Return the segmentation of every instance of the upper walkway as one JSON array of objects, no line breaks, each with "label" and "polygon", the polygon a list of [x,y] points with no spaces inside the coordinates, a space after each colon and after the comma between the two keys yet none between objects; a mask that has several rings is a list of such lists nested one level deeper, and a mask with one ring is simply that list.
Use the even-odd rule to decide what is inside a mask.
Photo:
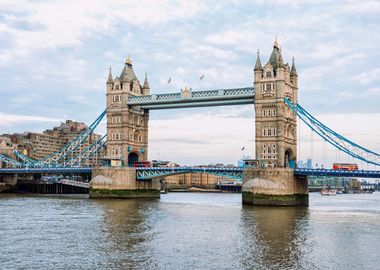
[{"label": "upper walkway", "polygon": [[167,109],[178,108],[220,106],[233,105],[252,104],[254,103],[255,91],[253,87],[245,87],[247,88],[226,89],[222,89],[202,91],[183,90],[182,92],[175,93],[139,96],[130,96],[128,100],[128,105],[135,106],[139,106],[143,109],[155,110],[156,109]]}]

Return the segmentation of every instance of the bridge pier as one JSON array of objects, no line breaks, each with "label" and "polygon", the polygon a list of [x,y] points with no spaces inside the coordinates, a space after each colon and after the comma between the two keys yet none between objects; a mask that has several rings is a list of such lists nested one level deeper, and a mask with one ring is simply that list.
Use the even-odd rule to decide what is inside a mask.
[{"label": "bridge pier", "polygon": [[93,177],[90,183],[89,197],[92,198],[160,198],[160,184],[159,179],[146,180],[142,181],[138,181],[136,177],[136,169],[128,167],[101,167],[93,169]]},{"label": "bridge pier", "polygon": [[4,175],[0,175],[0,192],[8,191],[13,189],[17,184],[17,174],[6,174]]},{"label": "bridge pier", "polygon": [[289,168],[246,168],[243,172],[242,203],[246,205],[284,206],[306,206],[309,204],[308,193],[308,183],[306,177],[296,177],[293,172],[293,169]]}]

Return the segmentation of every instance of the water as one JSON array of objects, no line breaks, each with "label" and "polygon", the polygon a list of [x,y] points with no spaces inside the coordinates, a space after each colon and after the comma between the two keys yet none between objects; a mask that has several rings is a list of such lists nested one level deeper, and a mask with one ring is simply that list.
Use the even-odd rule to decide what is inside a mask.
[{"label": "water", "polygon": [[161,200],[90,200],[85,196],[64,197],[6,195],[0,193],[0,269],[379,269],[380,257],[380,193],[343,195],[328,197],[314,193],[310,194],[310,208],[282,207],[275,208],[261,207],[245,207],[241,205],[241,194],[170,193],[162,195]]}]

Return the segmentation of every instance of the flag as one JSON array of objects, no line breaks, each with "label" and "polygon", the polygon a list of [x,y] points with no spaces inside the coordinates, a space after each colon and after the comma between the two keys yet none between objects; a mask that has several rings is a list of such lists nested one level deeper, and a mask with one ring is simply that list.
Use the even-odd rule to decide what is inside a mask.
[{"label": "flag", "polygon": [[246,148],[243,146],[241,150],[242,151]]},{"label": "flag", "polygon": [[201,80],[204,78],[204,74],[203,73],[200,77],[200,81]]},{"label": "flag", "polygon": [[168,82],[169,84],[171,81],[171,77],[169,77]]}]

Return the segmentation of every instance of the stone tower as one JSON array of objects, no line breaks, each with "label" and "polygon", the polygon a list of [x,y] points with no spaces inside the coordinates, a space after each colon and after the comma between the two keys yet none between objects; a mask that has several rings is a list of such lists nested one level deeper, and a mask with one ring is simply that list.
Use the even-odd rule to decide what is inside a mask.
[{"label": "stone tower", "polygon": [[146,161],[148,158],[148,130],[149,112],[135,107],[128,106],[128,98],[131,96],[149,95],[150,91],[148,80],[146,75],[144,85],[142,87],[134,72],[131,60],[129,56],[119,77],[113,78],[110,68],[107,84],[106,102],[107,106],[107,157],[112,160],[114,165],[127,165],[132,166],[135,161]]},{"label": "stone tower", "polygon": [[285,104],[284,99],[287,98],[293,103],[297,103],[298,93],[298,75],[293,61],[292,67],[284,63],[280,48],[276,39],[272,53],[267,64],[263,68],[258,52],[254,72],[255,101],[256,127],[256,156],[259,166],[244,169],[243,174],[242,199],[243,204],[254,205],[291,205],[304,206],[308,205],[308,182],[306,177],[294,176],[294,169],[297,161],[296,152],[297,154],[296,114]]},{"label": "stone tower", "polygon": [[288,64],[284,64],[280,48],[276,38],[272,53],[267,64],[263,68],[258,51],[256,63],[254,70],[254,86],[256,90],[255,103],[255,111],[256,117],[255,121],[256,129],[256,159],[260,160],[266,167],[291,167],[295,168],[297,148],[296,119],[296,115],[284,102],[284,97],[297,104],[298,88],[297,74],[293,59],[292,67],[290,68]]},{"label": "stone tower", "polygon": [[146,74],[143,86],[142,87],[134,72],[131,59],[128,56],[120,76],[113,78],[111,69],[108,75],[106,97],[107,123],[107,139],[106,160],[111,160],[111,164],[105,164],[106,166],[95,167],[92,171],[92,179],[90,183],[89,198],[160,198],[160,179],[138,180],[134,162],[141,161],[147,161],[148,157],[148,130],[149,112],[137,106],[129,106],[128,102],[129,96],[141,96],[150,94],[150,88]]}]

